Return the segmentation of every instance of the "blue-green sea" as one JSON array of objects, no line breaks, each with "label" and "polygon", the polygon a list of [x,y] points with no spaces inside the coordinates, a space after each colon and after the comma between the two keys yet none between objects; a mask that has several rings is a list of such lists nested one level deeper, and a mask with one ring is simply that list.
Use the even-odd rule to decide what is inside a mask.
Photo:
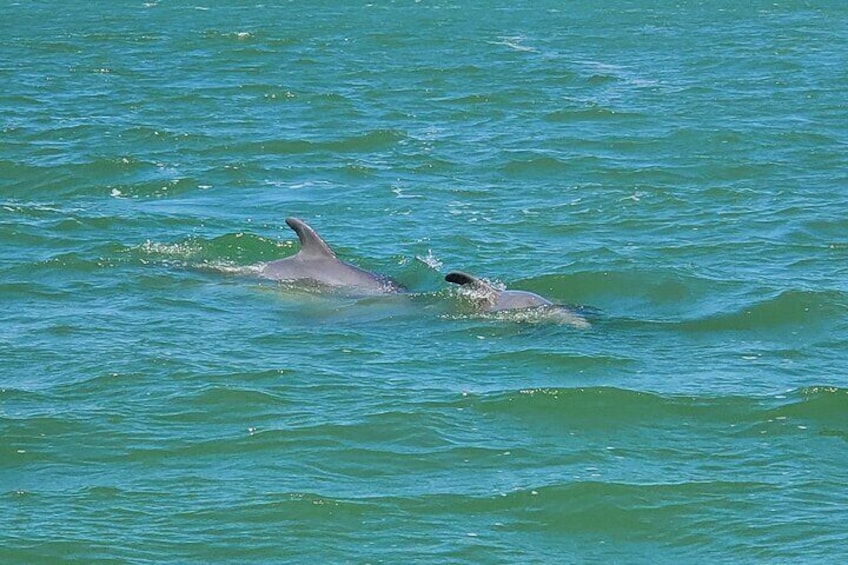
[{"label": "blue-green sea", "polygon": [[[841,0],[416,1],[8,0],[0,8],[0,564],[408,563],[499,564],[570,563],[845,563],[848,554],[848,3]],[[286,216],[308,222],[345,261],[390,277],[408,290],[400,295],[366,296],[285,285],[257,277],[259,266],[299,250]],[[584,313],[588,329],[515,313],[479,314],[443,276],[451,270],[468,271],[507,288],[531,291]]]}]

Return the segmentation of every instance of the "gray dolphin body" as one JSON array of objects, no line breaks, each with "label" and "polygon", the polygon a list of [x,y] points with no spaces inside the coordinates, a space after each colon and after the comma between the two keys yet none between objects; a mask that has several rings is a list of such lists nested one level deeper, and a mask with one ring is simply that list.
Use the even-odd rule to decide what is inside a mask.
[{"label": "gray dolphin body", "polygon": [[589,327],[589,323],[580,315],[567,306],[558,305],[539,295],[528,291],[512,290],[499,290],[483,280],[463,272],[450,272],[445,277],[446,281],[469,288],[473,293],[472,297],[481,311],[486,312],[501,312],[515,310],[536,311],[540,313],[541,317],[582,328]]},{"label": "gray dolphin body", "polygon": [[364,270],[339,260],[330,248],[309,225],[297,218],[291,217],[285,219],[287,225],[297,233],[301,248],[294,256],[270,262],[261,267],[260,277],[279,281],[310,282],[329,287],[344,289],[357,294],[380,294],[401,292],[402,288],[396,283],[387,277]]},{"label": "gray dolphin body", "polygon": [[509,290],[499,290],[483,280],[463,272],[450,272],[445,277],[446,281],[463,286],[467,286],[479,296],[481,310],[492,312],[515,309],[531,308],[543,306],[552,306],[552,302],[533,292]]}]

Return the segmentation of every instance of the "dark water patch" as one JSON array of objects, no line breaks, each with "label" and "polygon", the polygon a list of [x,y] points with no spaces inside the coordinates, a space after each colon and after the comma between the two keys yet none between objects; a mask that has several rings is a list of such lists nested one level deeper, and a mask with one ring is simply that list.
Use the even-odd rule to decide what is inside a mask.
[{"label": "dark water patch", "polygon": [[[202,152],[221,142],[219,131],[226,122],[206,123],[199,120],[186,119],[178,124],[170,123],[161,118],[150,123],[124,122],[117,122],[113,129],[114,145],[106,155],[112,156],[117,153],[119,159],[127,159],[129,165],[136,166],[141,163],[159,163],[173,159],[177,156],[197,152]],[[204,101],[195,94],[172,98],[169,102],[173,105],[197,105]]]},{"label": "dark water patch", "polygon": [[377,177],[379,170],[372,165],[362,161],[348,161],[342,165],[340,173],[342,176],[358,180],[359,181]]},{"label": "dark water patch", "polygon": [[394,148],[408,137],[404,134],[394,130],[375,130],[359,135],[350,136],[345,138],[327,139],[315,139],[269,140],[255,143],[257,149],[261,152],[284,155],[323,152],[346,154],[351,153],[367,153],[384,151]]},{"label": "dark water patch", "polygon": [[491,104],[497,106],[499,102],[496,97],[485,94],[469,93],[461,96],[447,97],[441,97],[433,98],[432,101],[436,103],[457,106],[474,106],[486,104]]},{"label": "dark water patch", "polygon": [[161,412],[159,418],[163,421],[181,425],[231,419],[232,406],[237,406],[240,413],[250,416],[251,420],[266,419],[271,415],[291,412],[291,401],[286,395],[265,389],[248,388],[234,383],[228,386],[216,385],[207,385],[189,394],[182,391],[172,393],[167,402],[168,408]]},{"label": "dark water patch", "polygon": [[622,79],[614,73],[595,73],[593,74],[588,74],[582,78],[588,86],[596,87],[610,85],[621,81]]},{"label": "dark water patch", "polygon": [[654,317],[658,316],[685,317],[698,310],[714,308],[717,293],[727,292],[727,285],[682,272],[655,272],[636,269],[620,270],[582,271],[561,275],[545,275],[519,282],[512,286],[539,293],[556,302],[594,306],[617,315]]},{"label": "dark water patch", "polygon": [[761,332],[774,335],[778,330],[786,330],[791,333],[802,334],[822,331],[842,319],[848,311],[848,300],[844,293],[836,291],[809,291],[787,290],[778,293],[772,297],[746,306],[736,312],[716,314],[683,323],[682,327],[687,331],[709,332],[726,331]]},{"label": "dark water patch", "polygon": [[28,199],[41,194],[49,194],[51,198],[74,192],[75,183],[72,178],[66,171],[48,166],[42,166],[31,163],[9,162],[0,162],[0,171],[3,175],[3,189],[4,197],[18,199]]},{"label": "dark water patch", "polygon": [[[143,443],[131,442],[111,455],[100,454],[110,461],[113,457],[145,464],[180,460],[194,465],[237,466],[237,459],[259,457],[267,465],[274,465],[264,455],[278,453],[279,467],[300,473],[307,472],[317,477],[336,477],[350,481],[371,474],[391,476],[413,466],[440,468],[442,464],[437,461],[426,462],[422,457],[432,458],[434,452],[450,448],[450,442],[443,436],[448,420],[437,414],[422,418],[420,413],[386,411],[368,414],[322,414],[320,405],[311,403],[308,408],[289,402],[280,402],[277,396],[256,395],[243,390],[238,392],[225,392],[227,400],[242,398],[248,402],[239,405],[239,412],[217,410],[214,404],[203,403],[188,407],[183,399],[173,399],[155,420],[143,424],[150,429]],[[193,398],[192,403],[211,400],[207,397]],[[411,417],[417,421],[417,425],[408,425]],[[297,458],[285,454],[298,453]],[[140,429],[138,422],[131,429]]]},{"label": "dark water patch", "polygon": [[548,349],[540,348],[528,349],[524,349],[490,353],[485,358],[486,362],[494,366],[506,364],[516,364],[524,367],[557,372],[563,374],[580,374],[588,372],[626,371],[638,362],[633,357],[602,355],[597,355],[552,351]]},{"label": "dark water patch", "polygon": [[655,523],[673,521],[672,516],[689,517],[696,513],[701,504],[720,504],[741,492],[765,494],[775,490],[769,483],[692,482],[670,483],[659,480],[655,483],[634,484],[586,481],[578,481],[568,484],[550,485],[508,493],[502,496],[479,500],[470,504],[477,509],[500,513],[511,517],[511,524],[504,524],[503,528],[527,531],[543,527],[559,532],[601,532],[609,529],[638,537],[654,528]]},{"label": "dark water patch", "polygon": [[[113,260],[108,257],[101,257],[98,253],[82,252],[63,252],[43,259],[37,258],[27,261],[21,261],[4,270],[4,274],[10,286],[6,287],[12,292],[9,297],[17,295],[33,306],[44,299],[48,314],[45,318],[58,317],[65,308],[69,312],[79,312],[77,305],[69,301],[79,292],[85,291],[95,293],[114,286],[115,282],[110,274],[111,270],[119,265],[120,261]],[[51,309],[62,302],[67,302],[60,311]]]},{"label": "dark water patch", "polygon": [[713,428],[722,434],[737,437],[755,437],[764,434],[803,438],[810,432],[823,436],[845,437],[847,430],[843,416],[848,396],[845,390],[835,387],[811,387],[777,395],[759,397],[731,396],[708,397],[660,394],[607,387],[527,389],[516,392],[469,396],[470,407],[492,416],[516,418],[525,423],[557,427],[563,430],[590,429],[612,430],[621,426],[653,428],[659,426]]},{"label": "dark water patch", "polygon": [[0,388],[0,419],[4,426],[10,426],[14,423],[22,424],[31,418],[39,418],[47,416],[50,411],[49,405],[51,398],[49,392],[39,389],[30,389],[25,382],[18,382],[15,388],[5,384]]},{"label": "dark water patch", "polygon": [[[358,508],[360,519],[368,522],[378,515],[403,519],[412,517],[436,527],[445,521],[451,534],[473,540],[476,547],[491,547],[492,551],[503,552],[508,547],[521,553],[524,545],[520,538],[530,536],[535,542],[534,554],[538,554],[539,543],[545,546],[555,539],[567,538],[586,555],[587,548],[613,536],[621,543],[626,541],[653,546],[653,551],[639,548],[649,554],[661,551],[667,555],[676,548],[692,558],[711,547],[715,536],[731,535],[734,528],[721,521],[711,521],[713,513],[751,510],[755,505],[749,496],[774,497],[775,488],[767,483],[710,481],[671,483],[660,481],[651,484],[613,483],[576,481],[483,496],[452,495],[438,492],[415,498],[380,497],[350,500],[335,499],[341,506],[352,504]],[[458,519],[463,524],[459,529],[455,524]],[[676,524],[664,529],[660,524]]]},{"label": "dark water patch", "polygon": [[30,268],[50,270],[60,270],[64,274],[77,273],[75,274],[93,273],[100,270],[105,266],[103,260],[89,258],[80,253],[74,252],[69,252],[65,253],[60,253],[29,267]]},{"label": "dark water patch", "polygon": [[98,453],[107,453],[111,448],[104,444],[113,446],[122,441],[109,432],[111,424],[107,419],[91,418],[95,416],[105,416],[105,412],[79,411],[66,405],[59,408],[55,406],[48,410],[43,407],[39,414],[31,410],[20,413],[15,417],[0,416],[0,425],[3,431],[3,439],[0,443],[0,448],[3,452],[3,459],[16,468],[34,468],[40,466],[72,465],[82,457],[90,457]]},{"label": "dark water patch", "polygon": [[[606,419],[605,414],[612,413],[615,417],[628,418],[620,409],[630,407],[634,411],[643,412],[647,414],[657,414],[661,413],[660,407],[666,408],[675,404],[668,402],[661,396],[649,393],[602,387],[570,389],[528,389],[512,393],[503,393],[485,397],[471,398],[472,402],[485,412],[511,414],[535,414],[539,417],[582,420],[586,418],[593,419]],[[616,410],[610,410],[610,406],[615,406]]]},{"label": "dark water patch", "polygon": [[553,175],[565,175],[571,168],[570,164],[565,161],[549,155],[542,155],[530,154],[522,157],[517,156],[511,156],[507,163],[501,166],[503,173],[509,175],[518,175],[525,178],[529,175],[535,175],[546,177]]},{"label": "dark water patch", "polygon": [[[322,443],[328,442],[342,449],[354,445],[366,445],[376,449],[408,453],[421,453],[451,445],[442,430],[449,427],[451,417],[441,412],[427,413],[418,408],[405,412],[394,411],[383,406],[379,411],[359,414],[352,412],[341,418],[327,414],[317,416],[303,412],[290,423],[272,433],[287,441],[303,442],[305,446],[315,441]],[[416,426],[409,426],[409,420],[412,415],[417,422]],[[320,423],[315,422],[322,419],[327,421]]]},{"label": "dark water patch", "polygon": [[[503,514],[509,517],[503,528],[528,533],[541,529],[557,535],[578,535],[596,537],[612,535],[636,541],[649,538],[666,551],[676,547],[692,557],[716,551],[715,538],[722,538],[736,548],[732,552],[737,556],[777,558],[789,554],[803,557],[809,550],[806,540],[784,541],[779,550],[774,547],[774,528],[787,529],[800,517],[797,512],[769,517],[760,517],[746,520],[739,517],[759,508],[758,499],[781,505],[783,496],[778,487],[769,483],[711,481],[664,484],[660,481],[656,484],[632,484],[589,482],[544,487],[508,496],[505,502],[516,504]],[[832,530],[817,519],[818,526],[809,528],[808,534],[814,537],[819,535],[817,528],[823,526],[825,531]],[[748,527],[748,535],[739,534],[741,528]],[[675,525],[658,528],[658,524]]]},{"label": "dark water patch", "polygon": [[0,224],[4,229],[25,231],[26,228],[36,228],[41,229],[55,239],[58,231],[60,236],[64,231],[75,231],[81,228],[96,229],[112,229],[119,223],[121,219],[98,210],[95,206],[90,207],[83,203],[78,203],[69,205],[52,200],[39,202],[27,200],[11,199],[0,204],[0,219],[4,220]]},{"label": "dark water patch", "polygon": [[833,327],[844,317],[848,302],[843,292],[835,290],[790,290],[776,291],[764,288],[757,292],[745,289],[741,281],[717,279],[683,271],[662,273],[630,269],[604,272],[581,271],[564,275],[546,275],[511,284],[510,288],[519,288],[539,293],[557,302],[595,306],[610,316],[680,324],[679,329],[688,332],[707,332],[730,331],[774,333],[783,336],[790,334],[819,333]]},{"label": "dark water patch", "polygon": [[117,183],[98,188],[110,196],[124,198],[161,199],[178,197],[201,189],[203,185],[197,179],[184,176],[176,171],[157,166],[153,171],[153,176],[158,177],[154,180],[146,179],[128,184],[124,183]]},{"label": "dark water patch", "polygon": [[[58,398],[68,405],[75,405],[80,408],[87,406],[103,406],[113,403],[140,401],[151,397],[151,391],[149,387],[152,381],[149,375],[142,372],[130,372],[104,371],[101,366],[99,371],[93,371],[73,380],[61,380],[52,384],[50,391],[54,398]],[[156,391],[158,396],[164,390],[170,390],[170,383],[163,383],[162,388]],[[96,327],[90,329],[96,332]]]},{"label": "dark water patch", "polygon": [[626,122],[631,125],[633,120],[645,120],[645,115],[635,112],[630,111],[604,107],[599,105],[579,105],[575,104],[574,107],[559,109],[549,113],[545,116],[545,120],[555,123],[605,122]]},{"label": "dark water patch", "polygon": [[9,169],[9,178],[17,179],[6,194],[10,198],[31,198],[46,197],[50,199],[88,195],[136,198],[153,198],[172,197],[200,189],[203,185],[203,181],[193,178],[191,173],[179,165],[171,165],[156,161],[147,161],[132,157],[103,155],[99,156],[86,156],[76,163],[40,163],[29,159],[26,164],[16,164],[0,167]]},{"label": "dark water patch", "polygon": [[786,395],[786,403],[769,411],[770,417],[797,420],[813,423],[820,427],[820,433],[827,435],[831,434],[844,440],[848,439],[848,422],[845,418],[848,408],[848,389],[832,386],[810,386],[792,392]]},{"label": "dark water patch", "polygon": [[422,157],[419,161],[415,161],[408,165],[414,173],[432,175],[441,180],[442,177],[450,173],[459,171],[461,165],[458,161],[446,158],[448,156],[440,156],[429,155]]},{"label": "dark water patch", "polygon": [[513,393],[506,393],[474,399],[485,412],[536,415],[537,417],[601,423],[613,425],[622,420],[645,422],[649,419],[678,418],[682,416],[709,416],[713,413],[731,415],[743,413],[751,409],[745,398],[721,398],[715,399],[661,395],[653,393],[606,387],[587,387],[579,388],[526,389]]}]

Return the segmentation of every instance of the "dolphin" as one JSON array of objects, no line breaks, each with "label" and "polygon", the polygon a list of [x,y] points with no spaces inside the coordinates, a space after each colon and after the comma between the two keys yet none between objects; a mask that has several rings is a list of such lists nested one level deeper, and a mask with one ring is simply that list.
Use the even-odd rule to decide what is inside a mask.
[{"label": "dolphin", "polygon": [[589,323],[581,316],[570,308],[556,304],[545,298],[532,292],[516,290],[500,290],[483,280],[467,273],[455,271],[447,273],[445,280],[469,289],[478,309],[483,312],[529,311],[541,313],[539,317],[572,325],[581,328],[589,327]]},{"label": "dolphin", "polygon": [[346,289],[356,294],[383,294],[400,292],[403,288],[387,277],[361,269],[338,259],[333,251],[311,227],[298,218],[290,217],[284,221],[298,235],[301,249],[293,256],[269,262],[261,267],[259,276],[271,280],[298,282],[313,282],[326,287]]}]

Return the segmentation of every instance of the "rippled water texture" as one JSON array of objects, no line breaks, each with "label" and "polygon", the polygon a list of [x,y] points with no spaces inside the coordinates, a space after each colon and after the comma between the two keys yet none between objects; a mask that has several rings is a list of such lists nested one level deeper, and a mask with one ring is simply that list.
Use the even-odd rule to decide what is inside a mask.
[{"label": "rippled water texture", "polygon": [[[6,2],[0,9],[0,446],[0,563],[430,563],[738,562],[843,563],[848,557],[848,443],[848,102],[848,3],[823,0],[656,2],[409,2]],[[259,279],[261,264],[296,253],[298,242],[283,220],[293,214],[311,224],[344,260],[391,277],[410,291],[400,295],[359,297]],[[535,292],[586,317],[589,328],[519,313],[480,314],[443,276],[451,270],[467,271],[506,288]]]}]

